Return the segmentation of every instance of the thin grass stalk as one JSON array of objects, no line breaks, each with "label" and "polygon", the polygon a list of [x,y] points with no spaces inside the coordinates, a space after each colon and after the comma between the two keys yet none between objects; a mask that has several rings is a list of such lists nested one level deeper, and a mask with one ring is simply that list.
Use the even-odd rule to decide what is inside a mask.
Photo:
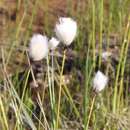
[{"label": "thin grass stalk", "polygon": [[62,84],[62,78],[64,67],[66,55],[66,50],[64,50],[64,53],[63,57],[61,70],[60,75],[60,81],[59,92],[58,101],[57,114],[56,126],[57,130],[59,126],[59,120],[60,116],[59,118],[60,114],[60,106],[61,98]]},{"label": "thin grass stalk", "polygon": [[[23,103],[21,101],[15,89],[14,88],[13,84],[12,83],[9,79],[7,75],[7,79],[8,81],[10,86],[10,90],[13,96],[14,100],[18,99],[17,100],[17,101],[19,104],[22,103],[21,108],[22,106],[22,112],[24,116],[25,116],[27,121],[29,121],[27,123],[29,124],[32,129],[32,130],[36,130],[35,124],[33,122],[26,110]],[[21,115],[20,118],[23,125],[22,119]],[[16,106],[17,106],[17,105],[16,104]],[[17,112],[16,111],[16,113],[17,113]],[[19,119],[19,118],[18,117],[18,119]]]},{"label": "thin grass stalk", "polygon": [[[3,75],[5,76],[5,82],[6,80],[10,79],[8,78],[8,75],[6,70],[6,61],[5,61],[4,51],[3,48],[1,48],[1,53],[2,53],[2,65],[3,65]],[[18,120],[19,123],[21,119],[17,118],[18,116],[17,116],[17,112],[14,113],[16,114],[16,119]],[[15,99],[14,96],[13,97],[14,98],[14,101],[16,105],[16,100]],[[7,86],[9,90],[10,90],[9,86]],[[9,91],[11,93],[12,91]],[[10,94],[10,95],[13,95],[13,94]],[[18,108],[17,109],[18,110]],[[8,79],[7,79],[8,78]],[[8,82],[8,81],[7,81]],[[20,124],[20,123],[19,124]]]},{"label": "thin grass stalk", "polygon": [[[20,103],[19,106],[17,113],[17,116],[20,117],[22,106],[24,98],[26,91],[26,89],[28,81],[29,75],[31,70],[29,70],[27,74],[27,75],[23,89],[22,96],[20,100],[22,101]],[[23,86],[18,86],[21,87]],[[16,123],[17,125],[17,120]]]},{"label": "thin grass stalk", "polygon": [[53,56],[54,52],[52,50],[51,63],[51,67],[52,65],[51,72],[51,80],[52,94],[53,108],[53,116],[54,120],[53,124],[54,126],[54,130],[56,129],[56,116],[54,115],[56,115],[55,111],[56,113],[55,108],[56,108],[55,97],[54,84],[54,54]]},{"label": "thin grass stalk", "polygon": [[44,11],[43,9],[44,13],[44,25],[45,23],[44,29],[47,34],[49,34],[49,16],[48,18],[49,12],[48,13],[49,8],[49,4],[48,0],[44,0],[43,2],[44,6]]},{"label": "thin grass stalk", "polygon": [[[44,118],[44,121],[45,127],[43,128],[47,130],[50,129],[49,125],[47,121],[45,113],[42,105],[42,101],[39,94],[38,95],[38,103],[40,107],[42,114]],[[40,126],[39,129],[40,130]],[[41,123],[40,122],[40,124],[41,124]]]},{"label": "thin grass stalk", "polygon": [[[43,115],[45,121],[43,122],[47,122],[42,124],[45,124],[45,128],[50,129],[49,125],[47,121],[46,116],[44,112],[44,109],[42,112],[43,107],[42,103],[44,102],[45,98],[45,93],[46,87],[43,87],[43,91],[41,95],[43,96],[40,96],[38,92],[38,96],[37,94],[38,98],[38,103],[40,107],[41,110],[40,115],[40,116],[38,124],[38,130],[40,130],[41,126],[41,122],[42,116]],[[46,72],[46,78],[48,77],[47,74],[48,75]],[[44,80],[46,81],[46,79]]]},{"label": "thin grass stalk", "polygon": [[92,103],[90,108],[90,112],[89,112],[87,124],[86,129],[87,130],[89,129],[89,124],[91,117],[94,105],[96,97],[96,94],[95,94],[92,100]]},{"label": "thin grass stalk", "polygon": [[[123,87],[124,78],[125,64],[126,62],[128,49],[129,45],[130,35],[130,30],[128,33],[128,38],[123,40],[126,42],[126,46],[124,50],[124,55],[122,63],[121,72],[121,78],[119,90],[118,99],[117,108],[120,109],[121,104],[120,106],[122,99],[121,101],[121,96],[122,98],[124,90]],[[128,22],[130,23],[130,19]],[[130,18],[130,17],[129,16],[129,18]],[[129,28],[129,27],[128,26],[128,28]]]},{"label": "thin grass stalk", "polygon": [[18,0],[17,3],[17,10],[19,11],[21,4],[21,0]]},{"label": "thin grass stalk", "polygon": [[87,78],[88,82],[87,80],[85,87],[84,101],[84,118],[83,116],[84,124],[84,130],[88,130],[87,125],[88,118],[89,118],[88,114],[88,110],[89,106],[88,108],[89,102],[89,97],[90,99],[89,95],[90,97],[89,92],[89,88],[88,87],[91,76],[93,68],[92,67],[88,76],[88,80]]},{"label": "thin grass stalk", "polygon": [[96,61],[96,51],[95,38],[95,16],[96,18],[95,13],[95,5],[94,0],[92,0],[92,39],[93,53],[93,65],[95,69]]},{"label": "thin grass stalk", "polygon": [[6,130],[10,129],[9,128],[8,125],[8,121],[6,117],[6,112],[5,111],[4,104],[3,104],[1,96],[0,97],[0,110],[2,114],[3,118],[3,122],[5,125]]},{"label": "thin grass stalk", "polygon": [[[14,88],[14,87],[10,79],[9,78],[6,68],[5,60],[3,59],[5,59],[4,56],[4,52],[2,51],[3,52],[2,55],[3,67],[3,71],[5,72],[3,72],[6,79],[8,83],[8,86],[7,86],[11,96],[12,96],[13,100],[12,98],[14,104],[16,105],[14,105],[16,109],[14,109],[16,117],[17,121],[18,120],[16,124],[15,123],[15,127],[14,130],[18,129],[19,127],[19,123],[20,125],[23,124],[22,119],[22,117],[18,115],[18,108],[17,104],[19,103],[20,105],[22,103],[15,89]],[[23,106],[24,105],[21,105],[22,109],[22,111],[28,121],[28,123],[32,129],[32,130],[36,130],[36,128],[28,114]]]},{"label": "thin grass stalk", "polygon": [[123,56],[124,46],[125,46],[125,42],[124,41],[121,49],[120,58],[120,59],[117,69],[115,82],[114,86],[114,90],[113,101],[113,113],[117,112],[116,111],[116,106],[117,104],[116,105],[117,101],[117,96],[118,90],[117,92],[118,88],[117,90],[118,85],[118,81],[120,72],[121,64]]},{"label": "thin grass stalk", "polygon": [[54,84],[54,55],[53,57],[54,51],[51,58],[52,59],[51,64],[52,62],[52,67],[51,71],[52,77],[51,75],[52,79],[51,78],[52,81],[52,88],[53,100],[54,105],[55,103],[55,97]]},{"label": "thin grass stalk", "polygon": [[70,103],[74,109],[74,111],[76,115],[80,120],[80,117],[81,119],[80,114],[74,103],[71,95],[66,85],[64,83],[63,87],[63,91],[67,94],[67,97]]},{"label": "thin grass stalk", "polygon": [[[3,69],[3,73],[5,77],[6,82],[8,82],[10,80],[7,73],[6,67],[6,63],[5,59],[4,52],[3,48],[1,48],[2,56],[2,61]],[[16,125],[21,123],[19,122],[22,120],[18,115],[17,110],[18,112],[18,107],[16,102],[17,102],[14,96],[11,95],[13,95],[12,92],[13,91],[9,91],[11,96],[13,97],[13,104],[16,104],[13,106],[17,106],[15,108],[17,109],[14,109],[17,121],[17,123],[15,125],[15,130],[17,126],[18,127],[20,127]],[[11,87],[7,86],[9,90],[11,89],[9,88]]]},{"label": "thin grass stalk", "polygon": [[[27,27],[28,28],[27,31],[26,36],[25,34],[24,45],[22,46],[26,47],[28,40],[29,37],[32,30],[33,21],[35,18],[37,7],[36,9],[38,1],[39,0],[36,0],[32,10],[32,14],[30,19],[29,17],[29,23]],[[23,59],[24,55],[24,52],[26,51],[22,50],[22,54],[20,55],[22,55],[21,59]],[[27,49],[26,50],[27,52]]]},{"label": "thin grass stalk", "polygon": [[[22,17],[20,22],[16,31],[16,35],[15,40],[17,40],[20,32],[21,27],[25,18],[26,14],[25,11]],[[9,53],[8,51],[8,56],[6,62],[6,66],[9,62],[11,57],[16,44],[16,41],[13,41],[13,43],[11,47]]]},{"label": "thin grass stalk", "polygon": [[19,112],[17,102],[15,97],[14,96],[11,102],[13,106],[13,109],[15,113],[16,119],[17,120],[15,124],[14,130],[17,130],[18,129],[20,124],[21,124],[22,120],[22,119],[19,113],[18,114],[18,110]]},{"label": "thin grass stalk", "polygon": [[128,75],[126,82],[126,83],[125,96],[126,96],[125,99],[125,106],[128,106],[129,104],[129,77]]},{"label": "thin grass stalk", "polygon": [[30,72],[32,76],[33,81],[36,87],[38,87],[38,85],[35,77],[34,74],[31,63],[30,64],[30,59],[26,50],[26,54],[29,66],[30,66]]},{"label": "thin grass stalk", "polygon": [[[63,89],[61,90],[63,94],[67,99],[72,106],[77,117],[80,118],[81,118],[80,115],[80,114],[74,103],[71,95],[68,88],[64,83],[63,85]],[[60,84],[59,81],[58,79],[57,81],[58,77],[57,75],[57,77],[56,81],[58,85]]]},{"label": "thin grass stalk", "polygon": [[[29,109],[31,108],[28,108],[23,102],[23,106],[30,112],[31,112],[32,115],[39,121],[40,125],[44,128],[46,128],[43,123],[44,122],[41,122],[38,118],[33,112],[33,111]],[[47,128],[50,129],[49,127]],[[49,124],[47,125],[49,126]]]},{"label": "thin grass stalk", "polygon": [[55,122],[54,113],[55,115],[54,110],[54,105],[53,100],[53,96],[52,92],[53,94],[52,89],[52,88],[51,84],[52,86],[51,81],[50,69],[49,62],[49,57],[47,57],[47,70],[48,78],[49,90],[50,102],[51,106],[52,120],[51,124],[51,128],[54,129],[55,125]]},{"label": "thin grass stalk", "polygon": [[5,129],[6,129],[4,124],[1,111],[0,112],[0,125],[2,126],[0,126],[2,130]]},{"label": "thin grass stalk", "polygon": [[109,50],[110,38],[111,29],[112,25],[112,13],[110,11],[109,16],[108,28],[107,39],[107,52]]},{"label": "thin grass stalk", "polygon": [[98,65],[100,69],[102,57],[102,38],[103,24],[103,8],[104,0],[100,0],[100,12],[99,19],[100,17],[100,21],[99,25],[100,23],[99,34],[99,62]]},{"label": "thin grass stalk", "polygon": [[84,98],[84,105],[83,103],[84,113],[83,122],[84,126],[84,130],[87,130],[87,124],[88,116],[88,112],[89,98],[90,94],[89,96],[89,87],[88,89],[89,85],[91,76],[93,69],[93,65],[90,69],[89,66],[90,68],[89,63],[90,65],[89,61],[89,57],[90,47],[90,41],[89,43],[87,55],[86,61],[85,74],[85,83]]},{"label": "thin grass stalk", "polygon": [[[7,73],[5,69],[5,73],[4,71],[5,75],[5,76],[9,86],[7,86],[11,96],[12,96],[13,99],[11,99],[13,106],[13,108],[16,108],[14,109],[17,121],[17,123],[15,123],[14,130],[20,129],[18,128],[21,126],[18,126],[23,124],[22,121],[22,117],[20,116],[18,116],[18,104],[17,106],[18,102],[20,104],[21,103],[18,95],[14,88],[14,87],[10,79],[9,78]],[[26,111],[24,110],[23,109],[23,105],[21,105],[22,107],[22,109],[23,113],[28,117],[26,117],[28,120],[29,124],[33,130],[35,130],[35,127],[28,115]]]},{"label": "thin grass stalk", "polygon": [[116,77],[115,82],[114,89],[113,102],[113,113],[117,112],[116,111],[117,105],[117,93],[118,93],[117,89],[118,85],[118,81],[120,73],[121,65],[123,60],[124,54],[123,56],[125,49],[124,51],[125,48],[127,36],[128,32],[129,26],[130,23],[128,21],[126,28],[124,36],[124,40],[122,45],[121,50],[119,62],[117,69]]},{"label": "thin grass stalk", "polygon": [[24,46],[26,46],[28,39],[29,36],[32,28],[34,18],[35,18],[37,7],[36,9],[38,1],[39,0],[36,0],[32,10],[32,13],[31,18],[28,18],[30,19],[28,27],[27,25],[28,29],[25,37],[24,43]]},{"label": "thin grass stalk", "polygon": [[[109,16],[108,28],[107,37],[107,52],[109,52],[109,51],[110,47],[109,49],[110,41],[110,36],[112,24],[112,15],[110,11]],[[108,74],[109,73],[110,65],[108,62],[106,69],[106,73]],[[110,63],[110,60],[109,61]],[[109,99],[108,98],[108,100],[109,100]],[[109,103],[109,102],[108,101],[108,103]]]}]

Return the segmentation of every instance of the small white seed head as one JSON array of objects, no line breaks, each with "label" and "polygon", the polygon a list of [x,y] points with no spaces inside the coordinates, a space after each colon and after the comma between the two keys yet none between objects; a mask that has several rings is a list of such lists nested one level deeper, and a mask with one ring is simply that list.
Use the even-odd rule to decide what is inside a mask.
[{"label": "small white seed head", "polygon": [[105,75],[100,71],[98,71],[95,75],[94,79],[93,80],[93,89],[97,92],[99,92],[103,90],[106,86],[108,82],[108,77]]},{"label": "small white seed head", "polygon": [[52,37],[49,41],[48,45],[49,43],[49,49],[52,50],[54,50],[59,44],[61,42],[54,37]]},{"label": "small white seed head", "polygon": [[103,52],[102,55],[102,59],[104,60],[108,60],[108,58],[113,54],[111,52],[105,51],[107,52]]}]

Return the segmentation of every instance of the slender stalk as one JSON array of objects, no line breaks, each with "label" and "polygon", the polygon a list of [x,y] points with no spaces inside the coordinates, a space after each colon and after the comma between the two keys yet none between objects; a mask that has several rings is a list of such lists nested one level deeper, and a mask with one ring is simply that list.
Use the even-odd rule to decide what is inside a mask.
[{"label": "slender stalk", "polygon": [[[45,130],[47,129],[50,129],[49,125],[47,121],[45,113],[42,105],[42,101],[38,93],[38,103],[40,107],[42,114],[44,118],[45,129],[44,127]],[[40,129],[40,125],[39,128],[38,130]],[[39,121],[40,121],[40,120],[39,119]],[[40,122],[40,124],[41,124],[41,123]]]},{"label": "slender stalk", "polygon": [[52,122],[51,127],[54,128],[54,123],[53,112],[54,106],[53,105],[53,101],[52,90],[51,83],[50,70],[49,61],[49,57],[47,57],[47,69],[48,77],[49,91],[50,100],[51,106],[52,118]]},{"label": "slender stalk", "polygon": [[100,69],[101,64],[102,56],[101,58],[102,52],[102,38],[103,24],[103,4],[104,0],[101,0],[100,4],[101,2],[100,7],[100,24],[99,37],[99,64],[98,65]]},{"label": "slender stalk", "polygon": [[3,106],[1,95],[0,97],[0,110],[2,114],[5,126],[6,130],[8,130],[9,129],[7,120],[5,112],[4,105]]},{"label": "slender stalk", "polygon": [[93,67],[94,63],[93,62],[93,66],[92,64],[89,57],[90,57],[89,53],[90,53],[91,40],[89,40],[89,44],[87,54],[86,60],[85,71],[85,83],[84,98],[84,105],[83,103],[84,113],[83,121],[84,123],[84,130],[86,130],[87,126],[88,114],[88,108],[90,95],[89,94],[90,90],[89,86],[91,79],[92,74],[94,66]]},{"label": "slender stalk", "polygon": [[[81,119],[80,113],[79,112],[74,102],[70,92],[69,91],[68,87],[64,84],[63,85],[63,89],[61,90],[63,94],[72,106],[76,115],[77,115],[77,117]],[[60,80],[58,76],[57,77],[56,82],[58,86],[60,84],[59,81]],[[58,80],[57,81],[57,79],[58,79]]]},{"label": "slender stalk", "polygon": [[52,82],[52,88],[53,100],[54,105],[55,103],[55,98],[54,85],[54,55],[53,57],[54,52],[52,50],[52,54],[51,61],[52,59],[51,63],[52,61],[52,67],[51,71],[52,77],[51,75],[52,80],[51,78]]},{"label": "slender stalk", "polygon": [[[27,73],[27,75],[23,89],[22,96],[20,100],[21,100],[17,113],[17,115],[19,118],[22,110],[22,106],[24,99],[24,97],[26,93],[26,89],[29,76],[30,72],[30,69]],[[16,121],[16,125],[18,122],[19,121]]]},{"label": "slender stalk", "polygon": [[95,4],[94,0],[92,0],[92,39],[93,53],[93,65],[95,69],[96,61],[96,51],[95,38],[95,25],[96,27],[95,22]]},{"label": "slender stalk", "polygon": [[118,81],[120,73],[120,71],[122,63],[122,59],[124,59],[124,54],[126,43],[127,36],[130,24],[128,20],[127,26],[125,31],[123,44],[121,50],[119,62],[117,69],[116,77],[115,81],[114,90],[113,103],[113,113],[117,112],[116,111],[117,103],[117,93]]},{"label": "slender stalk", "polygon": [[121,104],[121,100],[123,93],[123,87],[124,75],[125,67],[127,56],[128,49],[129,45],[130,35],[130,30],[128,33],[128,37],[127,35],[128,39],[124,39],[124,40],[126,43],[126,47],[125,47],[123,56],[125,56],[123,58],[121,70],[121,78],[119,91],[118,98],[117,108],[120,109]]},{"label": "slender stalk", "polygon": [[56,126],[56,122],[55,111],[55,97],[54,84],[54,54],[53,56],[54,52],[55,51],[52,51],[51,62],[52,69],[51,70],[51,85],[52,89],[51,87],[52,91],[52,98],[53,108],[52,112],[53,110],[52,115],[53,113],[53,126],[55,130]]},{"label": "slender stalk", "polygon": [[64,50],[64,54],[62,62],[62,66],[60,76],[60,80],[59,93],[58,102],[57,115],[57,119],[56,126],[58,130],[58,126],[59,118],[60,108],[61,96],[62,82],[62,78],[63,72],[65,61],[66,56],[65,53],[66,55],[66,50]]},{"label": "slender stalk", "polygon": [[88,118],[87,127],[86,126],[87,129],[85,130],[88,130],[89,124],[91,117],[94,105],[94,104],[96,97],[96,93],[93,98],[90,110]]}]

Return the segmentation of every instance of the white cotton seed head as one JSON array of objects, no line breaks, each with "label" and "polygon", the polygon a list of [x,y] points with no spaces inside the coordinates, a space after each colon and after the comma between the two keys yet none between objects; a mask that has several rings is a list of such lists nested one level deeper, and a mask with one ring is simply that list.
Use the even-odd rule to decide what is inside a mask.
[{"label": "white cotton seed head", "polygon": [[37,61],[41,60],[47,56],[49,51],[48,46],[48,38],[47,37],[40,34],[37,34],[33,35],[33,36],[30,41],[29,46],[29,53],[30,59],[31,57],[33,61]]},{"label": "white cotton seed head", "polygon": [[57,23],[55,27],[55,31],[57,38],[67,46],[71,44],[73,41],[76,35],[77,31],[77,25],[76,21],[73,20],[73,19],[66,17],[61,17],[60,19],[59,17],[59,22]]},{"label": "white cotton seed head", "polygon": [[52,37],[49,41],[48,45],[49,43],[49,49],[53,50],[57,47],[60,42],[61,41],[59,41],[54,37]]},{"label": "white cotton seed head", "polygon": [[108,58],[112,55],[111,52],[103,52],[102,55],[102,59],[104,60],[108,60]]},{"label": "white cotton seed head", "polygon": [[94,79],[93,80],[93,89],[97,92],[99,92],[104,89],[108,82],[108,77],[105,75],[100,71],[98,71],[95,75]]}]

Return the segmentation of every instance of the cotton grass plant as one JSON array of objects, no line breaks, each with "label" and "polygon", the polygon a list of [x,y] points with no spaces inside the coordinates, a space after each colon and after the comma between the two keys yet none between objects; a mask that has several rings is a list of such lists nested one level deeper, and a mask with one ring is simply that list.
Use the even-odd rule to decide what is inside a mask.
[{"label": "cotton grass plant", "polygon": [[[68,17],[62,17],[60,18],[59,19],[59,23],[56,23],[55,30],[56,35],[61,42],[67,46],[69,46],[73,41],[76,35],[77,29],[77,23],[72,19]],[[60,83],[59,94],[58,104],[57,119],[57,129],[58,127],[59,118],[60,108],[61,96],[62,78],[61,79],[60,77]],[[65,62],[66,54],[65,55],[66,51],[65,49],[64,52],[62,64],[62,68],[61,71],[60,76],[61,78],[62,76],[63,75],[63,71]]]},{"label": "cotton grass plant", "polygon": [[[47,57],[49,50],[49,49],[53,52],[57,46],[59,46],[58,45],[60,41],[67,46],[69,46],[73,41],[76,35],[77,29],[77,23],[73,20],[71,18],[63,17],[61,18],[59,18],[59,24],[56,24],[55,29],[56,36],[57,36],[59,40],[53,37],[48,41],[48,38],[45,36],[39,35],[41,34],[34,35],[31,39],[29,46],[29,53],[30,59],[31,57],[33,61],[41,60],[46,57]],[[52,113],[52,121],[53,121],[52,126],[55,130],[57,128],[58,130],[58,127],[60,107],[61,93],[62,79],[60,78],[59,98],[58,101],[57,116],[57,120],[55,120],[56,116],[56,112],[54,108],[55,106],[55,101],[54,78],[54,68],[53,53],[52,54],[52,58],[51,56],[52,62],[52,70],[50,74],[49,59],[48,57],[47,59],[47,63],[48,69],[47,74],[48,72],[48,78],[49,88],[50,98]],[[65,50],[64,53],[62,64],[62,68],[60,76],[61,78],[63,74],[63,72],[65,61]],[[38,87],[35,79],[34,77],[34,82],[36,85],[36,87]],[[73,28],[71,29],[67,28],[69,27]]]},{"label": "cotton grass plant", "polygon": [[92,102],[92,103],[89,114],[87,124],[87,128],[88,130],[89,123],[91,116],[94,104],[95,100],[97,94],[103,90],[106,86],[108,82],[108,77],[102,73],[102,72],[98,70],[93,79],[93,83],[92,86],[93,84],[93,89],[95,92]]}]

